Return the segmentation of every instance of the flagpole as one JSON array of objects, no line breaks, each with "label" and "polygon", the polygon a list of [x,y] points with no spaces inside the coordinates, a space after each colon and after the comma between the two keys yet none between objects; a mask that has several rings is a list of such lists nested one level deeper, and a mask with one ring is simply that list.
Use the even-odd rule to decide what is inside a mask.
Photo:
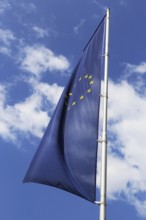
[{"label": "flagpole", "polygon": [[106,23],[105,42],[105,55],[104,74],[104,85],[103,104],[103,125],[102,138],[102,142],[101,161],[101,173],[100,197],[100,203],[99,201],[100,208],[99,220],[106,220],[106,204],[107,178],[107,115],[108,97],[108,69],[109,51],[109,27],[110,11],[111,10],[107,9],[106,19]]}]

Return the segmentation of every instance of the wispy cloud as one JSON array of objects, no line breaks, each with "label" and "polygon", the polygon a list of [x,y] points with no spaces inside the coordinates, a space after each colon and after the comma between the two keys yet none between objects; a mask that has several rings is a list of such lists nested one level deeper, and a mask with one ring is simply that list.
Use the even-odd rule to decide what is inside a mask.
[{"label": "wispy cloud", "polygon": [[0,42],[4,43],[6,46],[9,46],[11,42],[15,40],[16,39],[13,32],[11,30],[7,29],[0,29]]},{"label": "wispy cloud", "polygon": [[49,36],[49,34],[48,30],[44,29],[40,27],[34,26],[32,29],[34,30],[37,36],[37,38],[42,38],[48,36]]},{"label": "wispy cloud", "polygon": [[25,2],[21,3],[16,3],[22,8],[24,8],[22,9],[26,11],[24,12],[30,13],[35,12],[37,9],[35,4],[31,2],[27,3],[23,3]]},{"label": "wispy cloud", "polygon": [[11,45],[16,39],[15,35],[14,34],[11,30],[7,29],[0,29],[0,53],[10,56],[11,54]]},{"label": "wispy cloud", "polygon": [[0,46],[0,53],[5,55],[10,56],[11,54],[11,50],[9,48],[2,46]]},{"label": "wispy cloud", "polygon": [[0,0],[0,14],[4,14],[7,10],[11,9],[11,5],[10,5],[9,1],[5,0]]},{"label": "wispy cloud", "polygon": [[79,24],[74,27],[74,31],[77,35],[78,34],[80,30],[83,26],[86,21],[87,20],[83,19],[79,22]]},{"label": "wispy cloud", "polygon": [[122,6],[124,6],[124,7],[128,5],[128,4],[127,0],[120,0],[119,4]]},{"label": "wispy cloud", "polygon": [[41,73],[47,71],[47,70],[54,71],[54,70],[59,71],[64,71],[69,69],[70,64],[68,60],[65,56],[61,55],[58,55],[54,54],[54,52],[42,45],[35,45],[33,46],[27,46],[22,49],[21,56],[19,60],[21,67],[22,70],[27,71],[34,74],[35,76],[39,77]]},{"label": "wispy cloud", "polygon": [[146,62],[141,62],[141,63],[137,65],[128,63],[125,64],[126,68],[126,73],[129,75],[133,73],[145,74],[146,72]]},{"label": "wispy cloud", "polygon": [[97,5],[102,11],[106,11],[107,7],[108,6],[105,6],[97,1],[95,0],[93,0],[92,3]]}]

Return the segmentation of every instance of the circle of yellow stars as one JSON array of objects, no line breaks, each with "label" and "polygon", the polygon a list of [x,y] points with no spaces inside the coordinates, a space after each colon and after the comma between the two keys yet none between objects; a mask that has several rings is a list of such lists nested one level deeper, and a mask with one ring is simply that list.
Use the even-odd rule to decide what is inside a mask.
[{"label": "circle of yellow stars", "polygon": [[[91,85],[91,87],[94,83],[94,81],[92,75],[87,74],[83,76],[82,76],[78,79],[79,83],[82,79],[89,79],[89,85]],[[67,106],[67,110],[70,110],[71,106],[75,106],[77,103],[77,101],[73,101],[69,106],[67,101],[65,101],[65,105]],[[74,94],[71,92],[69,92],[67,96],[66,94],[65,97],[66,99],[72,96]],[[79,98],[80,101],[84,100],[85,96],[83,95],[82,94]],[[90,87],[89,89],[87,89],[86,93],[87,91],[87,93],[91,93],[92,91]],[[75,83],[73,87],[75,88],[77,83]]]}]

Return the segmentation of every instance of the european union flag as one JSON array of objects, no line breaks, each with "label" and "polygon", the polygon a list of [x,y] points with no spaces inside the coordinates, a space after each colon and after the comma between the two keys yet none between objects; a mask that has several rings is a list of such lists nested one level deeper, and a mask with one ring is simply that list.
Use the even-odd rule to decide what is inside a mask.
[{"label": "european union flag", "polygon": [[65,88],[59,102],[42,139],[39,147],[36,153],[28,171],[23,182],[35,182],[53,186],[67,191],[93,202],[96,200],[96,172],[97,150],[98,129],[100,96],[101,72],[103,53],[104,30],[105,18],[103,20],[92,37],[84,50],[82,55],[76,67],[73,72],[69,82]]}]

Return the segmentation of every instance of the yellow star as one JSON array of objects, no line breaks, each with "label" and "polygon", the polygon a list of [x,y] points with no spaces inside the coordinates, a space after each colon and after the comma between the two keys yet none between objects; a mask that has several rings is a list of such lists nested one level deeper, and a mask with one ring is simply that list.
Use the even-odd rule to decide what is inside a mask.
[{"label": "yellow star", "polygon": [[84,98],[84,96],[80,96],[80,100],[83,100]]},{"label": "yellow star", "polygon": [[82,77],[80,77],[79,80],[80,82],[82,79]]},{"label": "yellow star", "polygon": [[91,85],[95,82],[93,81],[94,80],[90,81],[90,85]]},{"label": "yellow star", "polygon": [[88,88],[87,93],[90,93],[91,91],[91,89],[89,89]]},{"label": "yellow star", "polygon": [[70,91],[69,96],[72,96],[72,93]]},{"label": "yellow star", "polygon": [[84,77],[85,79],[88,78],[88,74],[87,73]]},{"label": "yellow star", "polygon": [[72,106],[76,105],[76,101],[75,100],[72,104]]},{"label": "yellow star", "polygon": [[92,79],[92,75],[91,75],[87,78]]},{"label": "yellow star", "polygon": [[66,109],[69,110],[70,110],[70,106]]}]

